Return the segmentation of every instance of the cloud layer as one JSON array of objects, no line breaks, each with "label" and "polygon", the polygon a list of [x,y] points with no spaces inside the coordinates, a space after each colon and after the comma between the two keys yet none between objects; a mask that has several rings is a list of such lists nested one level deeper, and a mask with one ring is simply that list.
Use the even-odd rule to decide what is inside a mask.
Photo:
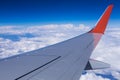
[{"label": "cloud layer", "polygon": [[[86,25],[81,24],[77,26],[76,26],[72,24],[52,24],[48,25],[38,26],[33,26],[24,28],[13,26],[6,26],[0,27],[0,35],[3,35],[1,36],[0,37],[0,58],[4,58],[10,56],[33,50],[47,46],[53,44],[57,43],[62,41],[73,37],[81,34],[85,32],[90,30],[90,27],[84,26]],[[120,57],[119,59],[120,55],[120,28],[109,28],[106,32],[102,39],[96,48],[91,57],[92,58],[105,62],[111,64],[111,68],[109,69],[93,71],[87,71],[87,73],[83,75],[82,76],[80,80],[110,80],[114,79],[116,80],[120,80]],[[112,76],[112,78],[108,76],[101,76],[106,74]],[[13,39],[15,38],[19,38],[17,40]],[[103,74],[101,75],[96,75],[98,74]],[[9,37],[7,36],[5,35],[9,35]]]}]

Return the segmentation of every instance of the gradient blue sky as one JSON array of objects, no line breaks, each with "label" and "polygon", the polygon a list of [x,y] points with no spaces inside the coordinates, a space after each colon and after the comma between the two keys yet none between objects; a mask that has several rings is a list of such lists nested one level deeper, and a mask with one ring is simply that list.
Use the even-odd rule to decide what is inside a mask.
[{"label": "gradient blue sky", "polygon": [[107,6],[112,3],[115,5],[110,19],[110,24],[112,25],[116,24],[117,28],[118,27],[120,26],[119,21],[120,23],[120,0],[0,0],[0,26],[7,25],[28,25],[45,24],[57,24],[61,23],[59,24],[64,23],[64,24],[68,23],[77,24],[82,23],[88,25],[94,25],[101,15]]}]

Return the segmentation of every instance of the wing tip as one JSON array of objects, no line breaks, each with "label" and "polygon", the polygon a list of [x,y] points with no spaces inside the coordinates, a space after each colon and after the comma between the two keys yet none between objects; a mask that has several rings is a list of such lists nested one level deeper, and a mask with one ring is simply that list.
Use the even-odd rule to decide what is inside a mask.
[{"label": "wing tip", "polygon": [[112,9],[114,5],[115,4],[110,4],[107,8],[103,14],[100,18],[96,25],[93,29],[88,32],[89,33],[100,33],[104,34],[106,28],[110,15],[112,11]]}]

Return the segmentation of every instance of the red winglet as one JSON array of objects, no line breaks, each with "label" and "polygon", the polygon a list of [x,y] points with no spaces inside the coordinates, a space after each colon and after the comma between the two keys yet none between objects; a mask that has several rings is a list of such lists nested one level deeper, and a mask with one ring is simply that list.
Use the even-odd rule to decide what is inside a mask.
[{"label": "red winglet", "polygon": [[91,33],[100,33],[104,34],[104,32],[106,28],[110,15],[112,11],[113,5],[112,3],[111,5],[109,5],[99,20],[95,27],[96,28],[94,28],[90,31],[88,32]]}]

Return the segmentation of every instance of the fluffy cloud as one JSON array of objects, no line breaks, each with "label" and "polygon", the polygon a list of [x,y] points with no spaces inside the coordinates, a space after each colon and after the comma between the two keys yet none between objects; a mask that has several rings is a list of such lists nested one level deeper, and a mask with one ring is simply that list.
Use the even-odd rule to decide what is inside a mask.
[{"label": "fluffy cloud", "polygon": [[96,74],[91,72],[92,73],[86,73],[86,75],[82,75],[80,80],[109,80],[111,79],[100,77],[102,76],[97,76]]},{"label": "fluffy cloud", "polygon": [[[59,42],[70,38],[80,34],[85,30],[88,30],[89,28],[90,27],[86,27],[82,24],[78,25],[79,26],[75,26],[72,24],[63,24],[59,25],[55,24],[51,24],[49,25],[37,26],[33,26],[25,28],[21,27],[13,26],[1,26],[0,29],[0,49],[1,55],[0,53],[0,58],[3,58],[17,54],[29,51],[39,48],[44,47],[49,45],[54,44]],[[16,39],[17,38],[19,39]],[[16,40],[18,41],[15,41]]]},{"label": "fluffy cloud", "polygon": [[[6,34],[4,35],[8,34],[9,36],[12,35],[10,39],[10,37],[8,38],[1,36],[0,39],[0,58],[3,58],[14,55],[29,51],[44,47],[49,45],[57,43],[62,41],[73,37],[81,34],[85,32],[90,30],[90,27],[84,26],[86,25],[81,24],[77,26],[76,26],[72,24],[60,24],[62,25],[54,24],[49,24],[51,25],[33,26],[24,28],[13,26],[6,26],[0,27],[0,33],[1,35]],[[96,75],[99,74],[107,74],[113,76],[114,79],[120,80],[120,62],[119,64],[120,58],[119,59],[120,55],[120,28],[109,28],[105,34],[102,38],[99,44],[96,48],[91,57],[92,58],[105,62],[111,64],[111,68],[109,69],[93,71],[91,71],[83,75],[82,76],[80,80],[90,80],[88,79],[95,80],[112,80],[108,77],[106,77],[106,78],[100,75]],[[12,38],[15,36],[18,36],[19,38],[19,40],[14,41]],[[29,37],[28,36],[30,35],[25,35],[28,34],[33,35]]]},{"label": "fluffy cloud", "polygon": [[112,71],[112,75],[117,79],[120,80],[120,72],[114,71]]}]

